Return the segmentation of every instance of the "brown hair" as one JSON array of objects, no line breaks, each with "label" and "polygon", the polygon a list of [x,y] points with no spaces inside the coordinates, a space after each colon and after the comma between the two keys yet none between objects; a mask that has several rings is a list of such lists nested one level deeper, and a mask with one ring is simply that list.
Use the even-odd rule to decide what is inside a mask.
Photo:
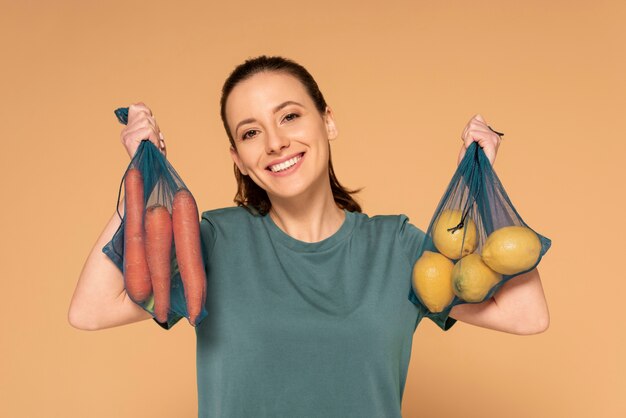
[{"label": "brown hair", "polygon": [[[222,121],[232,147],[236,150],[236,145],[227,123],[225,107],[227,99],[235,86],[241,82],[260,72],[283,72],[293,76],[301,82],[312,99],[318,111],[323,115],[327,107],[326,102],[316,82],[308,71],[302,66],[291,60],[278,56],[263,56],[249,59],[235,68],[223,85],[220,103]],[[242,174],[238,167],[234,163],[234,172],[238,187],[234,200],[238,206],[242,206],[249,210],[253,209],[262,215],[268,213],[271,207],[271,202],[265,190],[260,187],[248,176]],[[349,190],[343,187],[336,178],[333,167],[329,143],[329,155],[328,168],[332,193],[336,204],[341,208],[353,212],[363,212],[360,206],[350,194],[357,193],[363,189]]]}]

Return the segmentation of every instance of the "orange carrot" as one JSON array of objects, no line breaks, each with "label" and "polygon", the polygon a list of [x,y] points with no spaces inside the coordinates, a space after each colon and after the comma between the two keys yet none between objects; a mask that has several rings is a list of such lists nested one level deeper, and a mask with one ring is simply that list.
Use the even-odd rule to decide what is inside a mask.
[{"label": "orange carrot", "polygon": [[168,314],[170,306],[170,291],[171,273],[170,262],[172,239],[172,222],[170,214],[167,208],[159,204],[155,204],[147,209],[145,219],[145,240],[146,256],[151,278],[154,295],[154,311],[156,319],[162,323],[167,322]]},{"label": "orange carrot", "polygon": [[144,231],[143,227],[144,201],[143,181],[140,170],[132,168],[127,171],[124,181],[125,187],[125,203],[126,207],[124,231],[124,271],[125,285],[127,293],[134,302],[141,303],[145,301],[150,297],[152,290],[150,275],[147,263],[144,245]]},{"label": "orange carrot", "polygon": [[172,213],[173,229],[176,255],[183,284],[190,324],[196,327],[196,321],[202,310],[206,296],[206,276],[202,259],[199,222],[197,205],[191,193],[186,189],[180,189],[174,196]]}]

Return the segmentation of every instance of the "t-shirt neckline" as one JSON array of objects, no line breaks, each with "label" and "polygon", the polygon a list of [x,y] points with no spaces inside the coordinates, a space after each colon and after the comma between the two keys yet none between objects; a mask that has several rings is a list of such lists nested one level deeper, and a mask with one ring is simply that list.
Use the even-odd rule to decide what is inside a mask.
[{"label": "t-shirt neckline", "polygon": [[355,221],[355,214],[343,208],[345,218],[339,229],[332,235],[320,241],[312,243],[299,240],[294,238],[285,232],[279,227],[275,223],[268,213],[262,217],[273,239],[296,251],[303,252],[317,252],[329,249],[345,239],[350,235],[353,229]]}]

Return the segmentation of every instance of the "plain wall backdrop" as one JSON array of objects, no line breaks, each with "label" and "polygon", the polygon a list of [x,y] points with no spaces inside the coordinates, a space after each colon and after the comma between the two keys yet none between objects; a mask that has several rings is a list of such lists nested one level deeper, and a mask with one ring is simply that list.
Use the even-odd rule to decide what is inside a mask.
[{"label": "plain wall backdrop", "polygon": [[515,207],[527,223],[554,243],[539,267],[552,318],[547,333],[518,337],[461,323],[445,334],[427,319],[417,328],[403,403],[404,417],[626,417],[625,327],[623,323],[625,280],[624,116],[626,108],[626,4],[621,1],[345,1],[53,1],[1,1],[0,158],[2,192],[2,336],[0,340],[0,417],[196,417],[195,331],[187,323],[165,332],[153,320],[95,332],[78,331],[68,324],[67,311],[81,268],[98,235],[114,212],[119,184],[129,159],[118,137],[122,128],[112,110],[141,100],[151,107],[168,143],[168,158],[195,195],[201,211],[232,205],[236,183],[218,108],[221,85],[231,70],[248,57],[276,53],[299,61],[313,74],[335,113],[340,133],[332,148],[336,175],[347,188],[366,187],[357,197],[368,215],[405,213],[423,231],[455,170],[462,128],[473,115],[480,112],[491,126],[506,134],[494,166]]}]

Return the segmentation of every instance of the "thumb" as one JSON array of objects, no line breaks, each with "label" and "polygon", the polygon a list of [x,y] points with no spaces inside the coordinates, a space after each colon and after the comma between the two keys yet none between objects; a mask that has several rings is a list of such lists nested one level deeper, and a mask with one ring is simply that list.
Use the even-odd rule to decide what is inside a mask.
[{"label": "thumb", "polygon": [[486,122],[482,115],[478,114],[476,114],[474,118],[475,119],[481,122],[486,124]]}]

